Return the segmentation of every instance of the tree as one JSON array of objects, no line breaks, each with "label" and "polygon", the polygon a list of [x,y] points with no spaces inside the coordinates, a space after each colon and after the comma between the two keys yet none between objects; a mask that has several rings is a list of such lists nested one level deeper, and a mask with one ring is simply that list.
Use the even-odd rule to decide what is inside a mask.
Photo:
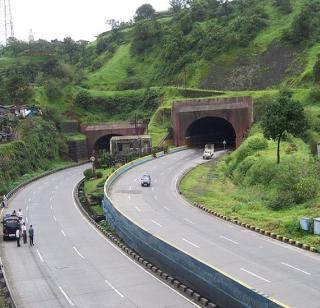
[{"label": "tree", "polygon": [[191,1],[185,0],[170,0],[169,3],[171,10],[176,13],[177,12],[178,12],[185,8],[189,5]]},{"label": "tree", "polygon": [[288,133],[292,134],[294,136],[299,136],[307,129],[308,125],[304,111],[303,107],[299,102],[292,99],[291,93],[286,92],[282,92],[275,102],[273,102],[267,106],[265,115],[262,120],[262,124],[263,132],[265,137],[272,140],[277,141],[277,163],[280,164],[280,143],[282,138]]},{"label": "tree", "polygon": [[138,8],[135,13],[134,20],[137,21],[145,19],[151,19],[154,15],[155,11],[151,5],[149,4],[144,4]]}]

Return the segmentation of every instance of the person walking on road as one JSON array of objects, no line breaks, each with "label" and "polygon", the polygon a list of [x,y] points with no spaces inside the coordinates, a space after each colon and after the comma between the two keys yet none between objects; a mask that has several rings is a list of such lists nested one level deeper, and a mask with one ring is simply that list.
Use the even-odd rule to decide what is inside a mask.
[{"label": "person walking on road", "polygon": [[22,228],[22,235],[24,244],[28,243],[27,242],[27,230],[24,222],[23,221]]},{"label": "person walking on road", "polygon": [[23,214],[21,209],[19,209],[18,212],[18,216],[20,220],[22,220]]},{"label": "person walking on road", "polygon": [[31,224],[28,231],[29,232],[29,236],[30,246],[33,246],[34,245],[33,240],[34,234],[34,230]]},{"label": "person walking on road", "polygon": [[20,247],[20,229],[17,229],[16,232],[17,246],[18,247]]},{"label": "person walking on road", "polygon": [[5,194],[3,195],[3,199],[2,203],[4,208],[8,206],[8,200]]}]

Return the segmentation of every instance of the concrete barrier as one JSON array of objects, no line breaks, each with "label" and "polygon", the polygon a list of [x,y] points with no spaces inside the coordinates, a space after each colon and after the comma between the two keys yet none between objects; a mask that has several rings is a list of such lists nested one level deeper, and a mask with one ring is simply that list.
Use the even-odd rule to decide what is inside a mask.
[{"label": "concrete barrier", "polygon": [[[173,276],[183,284],[192,288],[203,296],[223,307],[282,307],[283,305],[257,292],[246,285],[215,268],[177,248],[164,240],[151,234],[128,217],[117,208],[109,197],[108,192],[113,182],[122,174],[130,169],[153,159],[151,156],[148,156],[123,166],[110,176],[105,185],[105,192],[104,199],[102,203],[107,220],[119,235],[127,244],[144,258],[150,261],[162,270]],[[178,148],[174,151],[182,150]]]}]

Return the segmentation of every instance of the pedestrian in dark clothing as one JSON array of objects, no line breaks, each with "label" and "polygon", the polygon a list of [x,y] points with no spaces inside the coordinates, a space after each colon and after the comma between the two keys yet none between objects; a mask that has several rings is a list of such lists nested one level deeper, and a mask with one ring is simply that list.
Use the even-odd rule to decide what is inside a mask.
[{"label": "pedestrian in dark clothing", "polygon": [[27,242],[27,230],[24,222],[23,221],[22,228],[22,235],[24,244],[28,243]]},{"label": "pedestrian in dark clothing", "polygon": [[28,231],[29,232],[29,236],[30,246],[33,246],[34,245],[33,240],[34,234],[34,230],[31,224],[30,227]]},{"label": "pedestrian in dark clothing", "polygon": [[18,247],[20,247],[20,229],[17,229],[16,232],[17,246]]}]

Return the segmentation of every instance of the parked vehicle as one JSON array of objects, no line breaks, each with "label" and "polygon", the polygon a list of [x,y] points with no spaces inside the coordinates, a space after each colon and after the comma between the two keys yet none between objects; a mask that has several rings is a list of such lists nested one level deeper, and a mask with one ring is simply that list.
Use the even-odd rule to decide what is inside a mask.
[{"label": "parked vehicle", "polygon": [[151,184],[151,179],[150,175],[143,175],[141,179],[141,186],[150,186]]},{"label": "parked vehicle", "polygon": [[205,147],[203,155],[203,159],[209,159],[213,158],[214,152],[214,144],[206,144]]},{"label": "parked vehicle", "polygon": [[16,236],[16,230],[19,229],[20,229],[20,220],[18,216],[14,215],[6,214],[4,217],[2,222],[3,226],[3,239],[5,240],[11,238],[15,238]]}]

